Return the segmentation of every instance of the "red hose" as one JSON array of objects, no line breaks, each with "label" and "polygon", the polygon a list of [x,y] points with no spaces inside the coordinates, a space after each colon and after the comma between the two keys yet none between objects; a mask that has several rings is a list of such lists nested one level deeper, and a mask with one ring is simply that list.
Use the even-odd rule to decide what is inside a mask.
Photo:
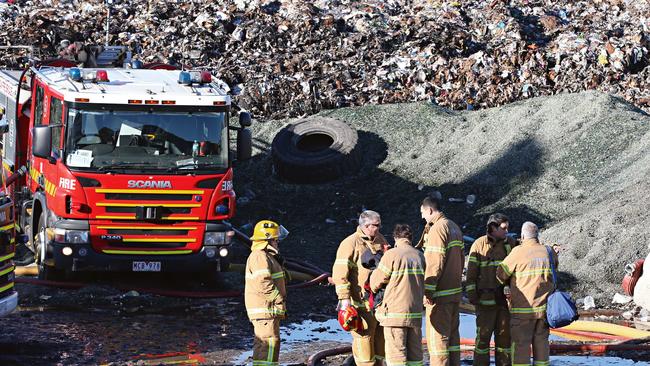
[{"label": "red hose", "polygon": [[594,332],[583,331],[571,330],[566,330],[561,328],[557,328],[552,330],[553,333],[581,336],[602,340],[622,341],[626,341],[632,338],[626,337]]},{"label": "red hose", "polygon": [[323,280],[327,280],[331,278],[328,273],[324,273],[319,276],[309,281],[298,284],[293,285],[289,285],[288,288],[296,289],[303,288],[315,285],[322,282]]},{"label": "red hose", "polygon": [[630,296],[634,296],[634,289],[639,279],[643,273],[643,269],[644,259],[637,259],[634,264],[634,271],[630,274],[626,274],[623,279],[622,283],[622,287],[626,295]]},{"label": "red hose", "polygon": [[79,289],[85,287],[86,285],[82,283],[56,281],[42,280],[34,278],[21,277],[17,277],[14,281],[16,283],[21,283],[37,285],[62,288]]}]

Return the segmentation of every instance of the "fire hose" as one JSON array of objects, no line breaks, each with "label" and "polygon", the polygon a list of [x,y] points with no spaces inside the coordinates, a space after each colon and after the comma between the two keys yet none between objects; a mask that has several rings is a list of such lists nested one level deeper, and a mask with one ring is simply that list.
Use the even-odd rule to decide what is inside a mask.
[{"label": "fire hose", "polygon": [[[566,344],[550,343],[551,354],[556,355],[574,352],[597,354],[604,354],[611,351],[650,351],[650,344],[633,344],[623,343],[601,344],[592,343],[584,344]],[[311,355],[307,361],[307,366],[316,366],[325,358],[349,353],[353,352],[351,346],[341,346],[320,351]],[[461,337],[460,344],[464,346],[469,346],[473,347],[475,340]],[[426,340],[422,339],[422,344],[426,344]]]},{"label": "fire hose", "polygon": [[626,295],[630,296],[634,296],[634,289],[639,279],[643,273],[643,269],[644,259],[638,259],[634,263],[625,265],[625,275],[622,281],[622,287]]}]

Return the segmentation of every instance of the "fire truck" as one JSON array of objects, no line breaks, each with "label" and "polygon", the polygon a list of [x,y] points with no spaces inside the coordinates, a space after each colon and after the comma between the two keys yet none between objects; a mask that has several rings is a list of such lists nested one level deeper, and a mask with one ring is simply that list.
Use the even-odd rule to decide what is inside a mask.
[{"label": "fire truck", "polygon": [[[3,140],[3,169],[8,175],[25,165],[28,173],[8,190],[16,208],[16,228],[34,254],[40,278],[54,280],[64,278],[71,273],[88,271],[169,272],[213,273],[227,269],[233,232],[228,222],[235,213],[236,196],[233,187],[233,161],[247,159],[251,154],[251,115],[243,110],[236,113],[225,85],[205,70],[180,70],[168,65],[143,65],[141,61],[126,59],[119,47],[106,47],[94,62],[94,67],[76,67],[76,63],[66,60],[44,62],[21,71],[0,70],[0,106],[5,108],[8,128]],[[239,126],[230,126],[231,115],[238,116]],[[231,140],[231,131],[237,132]]]}]

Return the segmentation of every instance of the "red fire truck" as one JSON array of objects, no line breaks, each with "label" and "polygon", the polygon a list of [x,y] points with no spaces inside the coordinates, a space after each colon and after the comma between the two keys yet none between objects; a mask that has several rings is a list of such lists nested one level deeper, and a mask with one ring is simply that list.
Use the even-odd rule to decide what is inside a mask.
[{"label": "red fire truck", "polygon": [[[214,272],[226,269],[233,232],[227,221],[235,214],[232,161],[251,157],[250,113],[239,112],[239,127],[230,126],[231,100],[223,85],[208,72],[175,70],[165,65],[143,66],[141,62],[124,60],[124,54],[109,47],[97,59],[98,68],[75,67],[70,61],[58,60],[20,71],[0,71],[0,106],[4,106],[9,129],[3,140],[3,169],[9,174],[26,165],[28,173],[9,190],[16,205],[16,227],[27,239],[27,245],[34,253],[42,279],[60,278],[71,272],[94,271]],[[231,131],[237,131],[235,153],[230,150]],[[132,67],[112,67],[116,64]]]}]

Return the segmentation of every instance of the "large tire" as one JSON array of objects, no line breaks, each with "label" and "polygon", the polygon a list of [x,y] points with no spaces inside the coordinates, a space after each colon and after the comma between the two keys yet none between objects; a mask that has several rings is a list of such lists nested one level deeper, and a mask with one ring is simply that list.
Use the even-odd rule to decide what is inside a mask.
[{"label": "large tire", "polygon": [[281,177],[289,181],[299,183],[318,183],[330,181],[348,175],[356,173],[360,169],[362,159],[356,131],[341,121],[330,118],[310,118],[286,125],[276,135],[272,143],[272,156],[276,173]]},{"label": "large tire", "polygon": [[36,235],[34,235],[34,248],[37,254],[38,276],[39,279],[44,280],[56,281],[65,279],[65,272],[54,267],[47,265],[47,251],[45,247],[47,234],[46,231],[45,214],[43,212],[39,218]]}]

